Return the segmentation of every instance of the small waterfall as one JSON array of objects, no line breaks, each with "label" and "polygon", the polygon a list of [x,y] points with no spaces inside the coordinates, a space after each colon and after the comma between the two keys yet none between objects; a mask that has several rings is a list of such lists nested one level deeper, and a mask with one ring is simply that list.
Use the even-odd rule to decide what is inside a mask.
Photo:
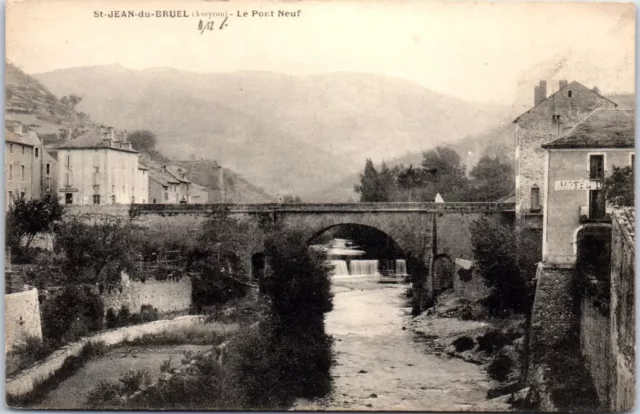
[{"label": "small waterfall", "polygon": [[351,270],[350,274],[354,276],[371,275],[379,275],[378,269],[379,261],[377,260],[351,260],[350,264]]},{"label": "small waterfall", "polygon": [[406,276],[407,274],[406,261],[403,259],[396,259],[395,262],[395,274],[398,276]]},{"label": "small waterfall", "polygon": [[349,273],[347,263],[345,260],[331,260],[330,262],[333,267],[333,275],[336,276],[340,276],[349,275]]}]

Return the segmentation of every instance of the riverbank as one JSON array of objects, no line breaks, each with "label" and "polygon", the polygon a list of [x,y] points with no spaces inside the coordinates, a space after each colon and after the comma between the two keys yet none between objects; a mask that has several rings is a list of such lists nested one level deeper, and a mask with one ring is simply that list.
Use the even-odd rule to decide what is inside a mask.
[{"label": "riverbank", "polygon": [[523,316],[511,316],[503,319],[495,318],[486,318],[471,321],[468,303],[449,292],[437,298],[434,308],[410,320],[409,328],[424,346],[425,352],[462,360],[476,365],[488,374],[489,380],[485,401],[467,409],[471,411],[520,411],[516,408],[527,395],[522,390],[522,376],[524,352],[524,337],[525,321]]}]

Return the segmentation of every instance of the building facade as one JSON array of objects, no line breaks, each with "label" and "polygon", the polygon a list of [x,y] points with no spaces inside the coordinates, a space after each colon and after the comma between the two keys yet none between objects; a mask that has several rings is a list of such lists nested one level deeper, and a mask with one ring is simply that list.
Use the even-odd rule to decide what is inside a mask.
[{"label": "building facade", "polygon": [[23,131],[22,125],[16,124],[11,131],[5,128],[5,211],[9,208],[11,202],[17,198],[22,197],[28,199],[41,197],[46,191],[45,180],[43,180],[43,160],[45,153],[42,143],[35,132],[31,131]]},{"label": "building facade", "polygon": [[543,192],[545,167],[545,151],[540,145],[564,135],[576,125],[595,110],[599,108],[615,108],[617,104],[577,82],[558,81],[558,90],[547,97],[547,81],[540,81],[539,85],[534,88],[534,106],[514,120],[515,126],[515,185],[516,221],[519,226],[534,228],[541,228],[542,222],[543,206],[545,202],[545,197]]},{"label": "building facade", "polygon": [[541,197],[544,203],[543,236],[543,260],[550,263],[561,264],[572,264],[576,261],[578,232],[586,226],[608,222],[608,208],[601,193],[604,179],[611,173],[614,166],[619,167],[633,166],[635,161],[634,140],[635,132],[633,111],[612,109],[597,109],[589,115],[563,136],[542,145],[545,152],[545,169],[544,190]]},{"label": "building facade", "polygon": [[117,138],[114,128],[101,128],[90,131],[72,141],[68,141],[56,147],[56,153],[58,173],[58,182],[56,191],[62,204],[129,204],[146,199],[143,190],[145,186],[143,175],[139,167],[139,153],[132,148],[131,143],[126,140],[126,133]]}]

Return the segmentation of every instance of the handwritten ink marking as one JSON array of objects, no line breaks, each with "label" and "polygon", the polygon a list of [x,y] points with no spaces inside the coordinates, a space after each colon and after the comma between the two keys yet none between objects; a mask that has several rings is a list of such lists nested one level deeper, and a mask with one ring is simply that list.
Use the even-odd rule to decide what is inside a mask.
[{"label": "handwritten ink marking", "polygon": [[227,22],[228,18],[226,16],[220,25],[216,25],[214,21],[212,20],[205,22],[202,21],[204,20],[199,20],[198,26],[198,30],[199,30],[201,35],[206,31],[222,30],[223,29],[228,26]]}]

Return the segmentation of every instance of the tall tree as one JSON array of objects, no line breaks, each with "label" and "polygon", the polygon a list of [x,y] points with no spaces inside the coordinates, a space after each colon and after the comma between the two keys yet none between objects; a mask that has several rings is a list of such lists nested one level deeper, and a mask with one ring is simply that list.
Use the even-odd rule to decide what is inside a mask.
[{"label": "tall tree", "polygon": [[413,196],[414,188],[421,186],[423,183],[423,178],[421,173],[419,169],[414,168],[413,165],[409,165],[409,167],[405,168],[401,165],[397,172],[397,182],[399,187],[405,190],[408,194],[408,201],[413,201]]},{"label": "tall tree", "polygon": [[514,174],[513,169],[510,163],[502,162],[499,157],[490,157],[486,155],[481,158],[476,166],[471,170],[470,175],[472,179],[470,184],[471,188],[468,199],[471,201],[494,201],[508,194],[514,188]]},{"label": "tall tree", "polygon": [[378,171],[376,169],[371,159],[367,159],[365,165],[364,173],[360,175],[360,185],[356,185],[354,188],[356,192],[360,194],[360,202],[382,202],[389,201],[389,192],[382,186]]},{"label": "tall tree", "polygon": [[465,167],[461,162],[461,158],[454,149],[447,147],[440,146],[436,148],[423,153],[422,169],[431,171],[430,175],[425,173],[423,181],[425,183],[421,186],[417,197],[424,201],[433,201],[435,197],[439,192],[446,201],[458,201],[466,199],[468,184],[468,180],[466,176]]},{"label": "tall tree", "polygon": [[141,151],[151,151],[155,150],[157,139],[156,135],[152,131],[146,130],[137,130],[129,134],[128,138],[132,145],[134,149]]}]

